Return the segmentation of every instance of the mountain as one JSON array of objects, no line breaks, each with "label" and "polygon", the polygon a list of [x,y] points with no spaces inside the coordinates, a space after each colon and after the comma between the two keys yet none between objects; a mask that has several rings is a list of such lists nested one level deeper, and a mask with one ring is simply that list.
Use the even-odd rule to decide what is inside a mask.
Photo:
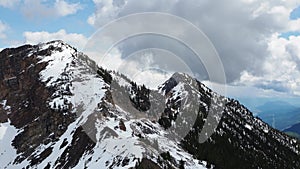
[{"label": "mountain", "polygon": [[287,102],[281,101],[274,101],[270,102],[266,102],[266,103],[256,108],[260,111],[257,115],[261,119],[269,124],[273,127],[279,130],[283,130],[295,124],[300,122],[300,108],[297,107],[292,105]]},{"label": "mountain", "polygon": [[300,138],[300,123],[298,123],[291,126],[292,127],[287,128],[284,130],[283,131],[289,134],[290,135],[291,135],[298,138],[299,140]]},{"label": "mountain", "polygon": [[137,84],[119,72],[109,71],[97,66],[96,63],[75,48],[61,41],[54,41],[35,45],[26,45],[16,48],[4,49],[0,54],[0,132],[0,163],[2,168],[111,168],[193,168],[294,168],[300,168],[300,142],[275,129],[252,115],[250,111],[236,100],[230,99],[217,94],[200,82],[183,73],[176,73],[156,90],[150,90],[146,86]]},{"label": "mountain", "polygon": [[271,101],[264,103],[264,104],[257,107],[258,110],[265,112],[270,112],[275,111],[284,112],[291,111],[297,108],[298,107],[294,106],[287,102],[283,101]]}]

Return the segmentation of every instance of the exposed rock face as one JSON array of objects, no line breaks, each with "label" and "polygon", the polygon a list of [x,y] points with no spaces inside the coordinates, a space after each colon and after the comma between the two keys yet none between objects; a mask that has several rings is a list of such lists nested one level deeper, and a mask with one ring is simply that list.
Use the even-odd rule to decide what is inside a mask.
[{"label": "exposed rock face", "polygon": [[[50,54],[56,50],[49,50],[39,51],[39,46],[33,46],[27,45],[12,49],[5,49],[0,54],[1,73],[0,76],[0,100],[7,100],[6,105],[10,106],[10,112],[1,109],[1,121],[6,122],[9,118],[10,123],[18,129],[23,129],[14,139],[12,145],[16,148],[18,155],[14,162],[19,163],[27,158],[30,159],[33,166],[38,160],[32,154],[38,146],[42,143],[46,144],[56,140],[64,133],[70,122],[74,121],[75,117],[69,113],[69,110],[60,111],[62,110],[55,111],[48,106],[47,102],[55,90],[54,88],[47,88],[44,83],[39,80],[41,71],[46,67],[47,63],[43,62],[39,63],[40,58],[38,56],[42,53]],[[46,155],[49,149],[40,153]],[[41,156],[39,160],[43,160]]]},{"label": "exposed rock face", "polygon": [[[299,142],[272,128],[260,120],[253,117],[251,112],[234,100],[223,97],[215,93],[196,80],[192,83],[192,78],[184,74],[176,73],[157,90],[152,91],[143,86],[139,86],[120,73],[108,71],[98,67],[95,62],[62,41],[55,41],[32,46],[26,45],[12,49],[5,49],[0,54],[0,128],[4,126],[7,130],[3,138],[0,138],[0,145],[6,145],[0,148],[0,164],[5,168],[119,168],[208,168],[212,167],[220,168],[300,168]],[[217,114],[214,118],[221,119],[216,131],[206,142],[199,144],[198,136],[208,117],[209,111],[223,112],[222,116]],[[180,142],[180,133],[186,133]]]}]

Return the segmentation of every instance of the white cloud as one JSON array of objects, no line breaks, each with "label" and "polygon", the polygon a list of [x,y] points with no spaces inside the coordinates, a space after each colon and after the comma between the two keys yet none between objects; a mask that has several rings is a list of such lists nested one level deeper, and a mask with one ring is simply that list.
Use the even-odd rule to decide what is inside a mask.
[{"label": "white cloud", "polygon": [[124,5],[126,5],[127,1],[125,0],[93,0],[97,8],[95,13],[94,13],[90,16],[89,17],[87,21],[90,25],[97,25],[101,24],[102,25],[108,22],[117,17],[118,17],[119,12],[121,11]]},{"label": "white cloud", "polygon": [[8,8],[13,8],[16,4],[17,6],[20,1],[21,0],[0,0],[0,6],[2,6]]},{"label": "white cloud", "polygon": [[259,76],[258,75],[254,75],[246,71],[242,72],[238,83],[243,83],[241,84],[255,86],[266,89],[272,89],[276,91],[289,93],[293,95],[300,95],[300,45],[299,47],[300,41],[300,36],[292,36],[287,39],[279,37],[278,38],[278,34],[274,34],[269,40],[268,49],[271,54],[267,57],[263,63],[263,74]]},{"label": "white cloud", "polygon": [[66,2],[67,1],[61,0],[56,0],[54,7],[56,11],[58,16],[65,16],[77,13],[78,10],[83,9],[81,5],[78,3],[71,4]]},{"label": "white cloud", "polygon": [[170,78],[173,73],[171,72],[167,72],[160,67],[155,61],[155,57],[158,57],[153,53],[156,51],[141,51],[125,58],[121,58],[122,62],[120,66],[119,66],[117,70],[128,76],[128,77],[134,81],[138,84],[144,84],[148,86],[149,88],[153,89],[157,89],[157,87],[163,83],[169,78]]},{"label": "white cloud", "polygon": [[299,31],[300,33],[300,19],[296,19],[298,20],[293,20],[289,21],[288,26],[288,31]]},{"label": "white cloud", "polygon": [[[251,70],[255,74],[261,73],[262,56],[266,58],[269,54],[266,48],[268,45],[268,39],[273,33],[289,30],[289,13],[300,3],[296,0],[286,1],[276,0],[272,1],[264,0],[259,1],[253,0],[239,1],[241,0],[232,0],[231,5],[224,1],[220,2],[217,6],[215,2],[208,0],[199,1],[193,0],[189,1],[183,0],[167,0],[163,1],[157,0],[150,1],[130,0],[94,0],[96,7],[96,11],[89,17],[88,22],[97,28],[102,26],[115,18],[138,12],[147,12],[151,11],[158,12],[167,12],[184,18],[190,21],[202,30],[208,36],[215,46],[219,53],[224,64],[227,77],[230,82],[239,78],[241,72],[245,70]],[[141,46],[146,46],[154,42],[149,40],[136,45],[128,44],[124,50],[134,51],[139,49],[132,49]],[[167,46],[163,44],[159,46]],[[162,41],[157,43],[163,43]]]},{"label": "white cloud", "polygon": [[7,31],[8,27],[6,24],[4,24],[0,19],[0,39],[5,39],[6,38],[6,34],[4,33]]},{"label": "white cloud", "polygon": [[223,89],[224,89],[224,86],[221,85],[216,83],[213,83],[209,81],[203,81],[201,82],[218,93],[225,96],[232,98],[255,98],[259,97],[270,98],[281,98],[290,97],[292,96],[282,92],[280,92],[270,89],[264,89],[254,86],[249,86],[251,85],[246,86],[232,85],[225,85],[225,92]]},{"label": "white cloud", "polygon": [[32,19],[36,19],[37,18],[42,19],[46,17],[61,17],[74,14],[78,12],[79,10],[83,9],[82,5],[79,3],[68,3],[67,1],[63,0],[56,0],[54,4],[51,4],[50,2],[41,0],[24,0],[24,2],[22,5],[21,10],[24,15],[28,18]]},{"label": "white cloud", "polygon": [[82,49],[86,43],[87,42],[87,38],[84,35],[75,33],[68,33],[63,29],[62,29],[57,32],[54,32],[52,33],[44,31],[40,32],[24,32],[23,35],[25,38],[26,43],[35,44],[37,44],[41,42],[47,42],[53,40],[62,40],[71,45],[77,48]]},{"label": "white cloud", "polygon": [[125,75],[138,84],[144,84],[151,89],[155,89],[169,78],[170,78],[173,72],[163,72],[159,65],[156,62],[156,57],[161,57],[156,55],[160,51],[151,50],[143,51],[139,51],[139,52],[125,58],[122,58],[122,54],[120,52],[117,48],[113,48],[106,56],[99,56],[98,52],[92,53],[86,52],[87,55],[94,60],[95,60],[98,65],[106,69],[113,70],[120,72]]},{"label": "white cloud", "polygon": [[[288,40],[282,38],[278,38],[278,34],[289,31],[300,31],[300,19],[296,20],[290,20],[289,18],[291,11],[300,5],[299,0],[291,0],[287,1],[281,0],[232,0],[229,6],[227,1],[218,2],[218,6],[214,1],[206,0],[199,1],[195,0],[188,1],[184,0],[167,0],[163,1],[157,0],[148,1],[132,0],[93,0],[96,6],[96,10],[88,19],[88,23],[98,28],[115,18],[138,12],[167,12],[184,18],[190,21],[202,30],[210,39],[218,51],[224,65],[228,82],[242,85],[249,85],[257,88],[268,89],[273,89],[279,92],[286,92],[292,94],[300,93],[300,89],[298,89],[300,76],[299,70],[300,64],[297,58],[300,58],[298,37],[292,37]],[[139,50],[139,46],[147,47],[148,43],[157,43],[152,41],[140,42],[137,43],[125,45],[125,54]],[[162,40],[160,43],[166,42]],[[159,45],[164,46],[165,44]]]}]

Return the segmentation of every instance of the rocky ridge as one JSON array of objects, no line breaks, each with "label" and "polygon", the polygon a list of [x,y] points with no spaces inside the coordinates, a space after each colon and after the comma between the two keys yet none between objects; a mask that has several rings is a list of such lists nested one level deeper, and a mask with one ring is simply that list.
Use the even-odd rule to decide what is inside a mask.
[{"label": "rocky ridge", "polygon": [[[54,41],[37,45],[26,45],[16,48],[3,50],[0,54],[0,129],[6,131],[0,142],[0,162],[4,168],[139,168],[147,167],[156,168],[273,168],[299,168],[299,142],[295,139],[288,136],[272,128],[257,118],[253,116],[251,112],[237,101],[219,95],[206,87],[198,81],[185,74],[176,73],[156,90],[150,90],[145,86],[138,85],[119,72],[108,71],[99,67],[85,55],[69,45],[61,41]],[[200,143],[198,138],[209,117],[209,112],[217,112],[211,119],[220,122],[215,132],[205,143]]]}]

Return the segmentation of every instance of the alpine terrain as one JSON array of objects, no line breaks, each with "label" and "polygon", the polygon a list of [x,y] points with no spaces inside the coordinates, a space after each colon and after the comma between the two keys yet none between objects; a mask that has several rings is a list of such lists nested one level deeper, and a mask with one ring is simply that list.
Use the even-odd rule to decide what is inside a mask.
[{"label": "alpine terrain", "polygon": [[[48,169],[75,168],[79,169],[88,168],[97,169],[108,168],[113,169],[117,168],[156,169],[164,168],[177,169],[217,168],[228,169],[268,168],[273,169],[300,169],[300,144],[298,140],[272,128],[261,120],[253,116],[251,112],[236,100],[219,95],[195,79],[186,74],[176,73],[155,90],[150,90],[144,85],[139,85],[129,79],[120,72],[109,71],[97,66],[97,64],[75,48],[61,41],[53,41],[36,45],[27,45],[2,50],[0,54],[0,168],[6,169],[15,168],[43,168]],[[213,122],[218,122],[216,128],[213,127]],[[214,133],[210,137],[210,131],[216,129]]]}]

